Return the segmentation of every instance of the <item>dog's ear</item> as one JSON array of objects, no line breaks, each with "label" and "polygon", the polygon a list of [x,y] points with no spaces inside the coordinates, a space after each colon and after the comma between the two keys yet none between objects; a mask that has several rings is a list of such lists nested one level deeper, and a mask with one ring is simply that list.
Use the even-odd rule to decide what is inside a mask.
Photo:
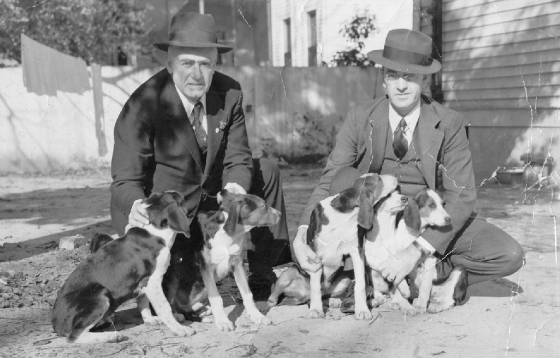
[{"label": "dog's ear", "polygon": [[372,196],[372,193],[368,190],[361,190],[359,197],[358,225],[364,229],[369,230],[373,227],[374,222],[375,218],[374,203]]},{"label": "dog's ear", "polygon": [[179,204],[175,202],[168,205],[166,209],[167,213],[167,224],[173,231],[180,232],[184,234],[188,237],[190,236],[190,222],[192,221],[187,218],[186,214]]},{"label": "dog's ear", "polygon": [[359,190],[353,187],[345,190],[341,192],[332,200],[330,205],[336,210],[343,213],[349,212],[353,210],[354,208],[358,206],[358,202]]},{"label": "dog's ear", "polygon": [[421,220],[420,213],[418,205],[415,200],[409,200],[404,210],[404,219],[406,226],[414,231],[414,233],[419,233],[421,225]]},{"label": "dog's ear", "polygon": [[219,210],[215,212],[202,212],[197,214],[197,219],[202,229],[205,239],[208,239],[214,237],[216,233],[219,229],[221,224],[225,222],[225,218],[222,210]]},{"label": "dog's ear", "polygon": [[236,233],[238,222],[239,224],[239,214],[241,203],[237,202],[233,202],[229,206],[226,211],[227,213],[227,218],[224,225],[224,229],[227,234],[231,236],[232,236]]},{"label": "dog's ear", "polygon": [[321,230],[323,225],[327,225],[329,222],[328,218],[324,215],[324,209],[320,203],[318,203],[311,213],[310,218],[310,222],[307,231],[307,243],[310,247],[314,248],[314,244],[313,244],[315,237],[319,234]]}]

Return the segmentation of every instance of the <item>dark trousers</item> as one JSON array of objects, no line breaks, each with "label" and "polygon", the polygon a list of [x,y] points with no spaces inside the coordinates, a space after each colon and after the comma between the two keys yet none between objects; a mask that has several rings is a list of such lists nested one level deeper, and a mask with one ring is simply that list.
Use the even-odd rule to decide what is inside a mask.
[{"label": "dark trousers", "polygon": [[[501,229],[481,218],[476,218],[475,214],[455,236],[443,255],[435,254],[440,257],[437,267],[439,278],[447,277],[454,266],[463,266],[467,271],[469,284],[480,282],[512,274],[522,267],[524,258],[523,250],[517,241]],[[342,168],[335,176],[331,184],[331,195],[350,187],[361,174],[354,168]]]}]

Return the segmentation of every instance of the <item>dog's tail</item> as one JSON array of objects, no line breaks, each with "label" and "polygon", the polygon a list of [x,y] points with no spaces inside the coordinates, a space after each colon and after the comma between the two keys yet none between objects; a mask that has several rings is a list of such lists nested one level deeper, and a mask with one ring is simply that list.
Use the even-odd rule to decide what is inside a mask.
[{"label": "dog's tail", "polygon": [[106,244],[107,243],[113,241],[112,237],[106,234],[102,233],[95,233],[90,241],[90,253],[94,253],[99,250],[99,248]]}]

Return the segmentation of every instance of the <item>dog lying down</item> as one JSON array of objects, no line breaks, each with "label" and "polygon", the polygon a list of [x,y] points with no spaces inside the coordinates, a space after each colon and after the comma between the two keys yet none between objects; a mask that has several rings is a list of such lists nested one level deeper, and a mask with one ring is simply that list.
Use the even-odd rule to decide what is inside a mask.
[{"label": "dog lying down", "polygon": [[[180,193],[169,191],[161,193],[153,193],[143,202],[149,217],[150,224],[143,228],[132,227],[124,236],[103,244],[105,240],[94,240],[91,248],[96,251],[79,264],[69,276],[58,293],[52,312],[52,325],[58,336],[67,337],[69,342],[86,343],[105,342],[119,340],[125,338],[113,332],[90,332],[90,330],[110,316],[124,302],[144,293],[161,320],[174,334],[184,336],[192,335],[194,330],[177,322],[172,313],[171,308],[163,292],[161,283],[170,261],[170,250],[178,232],[189,234],[188,220],[182,208],[183,199]],[[149,310],[147,303],[142,310]]]},{"label": "dog lying down", "polygon": [[266,205],[263,199],[253,195],[234,194],[223,190],[219,196],[220,210],[212,213],[199,213],[197,217],[200,224],[198,233],[193,232],[192,238],[199,237],[203,240],[186,240],[178,242],[173,252],[172,263],[164,279],[164,289],[174,311],[190,318],[206,308],[204,302],[208,299],[215,324],[220,330],[229,331],[235,327],[225,314],[222,300],[215,283],[221,280],[233,271],[234,279],[242,297],[244,306],[251,320],[260,325],[271,324],[270,320],[257,309],[248,285],[247,277],[243,264],[243,253],[251,245],[248,233],[252,227],[276,225],[281,215],[278,211]]}]

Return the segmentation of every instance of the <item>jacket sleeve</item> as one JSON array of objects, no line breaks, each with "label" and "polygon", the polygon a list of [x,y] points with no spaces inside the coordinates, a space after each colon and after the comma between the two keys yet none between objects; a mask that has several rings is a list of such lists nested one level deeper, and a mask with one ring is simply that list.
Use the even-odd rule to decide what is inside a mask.
[{"label": "jacket sleeve", "polygon": [[144,109],[140,101],[131,98],[124,106],[116,122],[114,130],[114,146],[111,167],[112,182],[111,187],[111,206],[113,210],[117,210],[123,215],[127,217],[130,211],[133,202],[137,199],[145,197],[145,193],[151,189],[152,178],[154,165],[154,153],[152,141],[153,129],[148,120],[149,114]]},{"label": "jacket sleeve", "polygon": [[353,166],[356,162],[358,155],[358,147],[360,135],[360,130],[359,117],[356,111],[352,108],[347,115],[336,137],[336,142],[334,148],[329,156],[318,185],[312,193],[300,221],[300,225],[308,225],[311,213],[318,202],[329,196],[329,189],[334,176],[340,168]]},{"label": "jacket sleeve", "polygon": [[231,120],[231,124],[229,128],[223,163],[222,186],[229,182],[233,182],[241,185],[248,193],[251,187],[252,171],[252,154],[249,146],[244,113],[242,107],[242,95],[239,91],[239,95],[232,108],[230,116]]},{"label": "jacket sleeve", "polygon": [[452,220],[452,224],[445,228],[428,228],[422,235],[440,254],[444,254],[450,243],[460,229],[467,223],[473,212],[476,199],[476,193],[474,175],[470,150],[463,119],[458,113],[453,113],[456,117],[449,121],[449,125],[444,131],[444,139],[440,155],[440,160],[437,164],[437,177],[436,184],[437,188],[446,204],[445,208]]}]

